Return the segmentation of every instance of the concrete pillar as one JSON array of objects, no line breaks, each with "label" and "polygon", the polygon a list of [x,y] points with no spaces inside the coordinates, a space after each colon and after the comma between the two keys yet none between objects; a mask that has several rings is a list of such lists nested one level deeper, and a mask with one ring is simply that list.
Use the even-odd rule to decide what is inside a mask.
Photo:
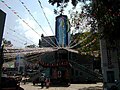
[{"label": "concrete pillar", "polygon": [[119,81],[119,65],[118,62],[119,64],[118,59],[118,55],[117,57],[118,53],[118,47],[120,46],[115,43],[119,42],[117,40],[112,42],[112,43],[104,39],[101,39],[100,42],[101,56],[101,65],[103,77],[104,88],[103,86],[104,89],[102,90],[108,90],[111,86],[116,85],[115,80]]},{"label": "concrete pillar", "polygon": [[3,59],[3,49],[2,51],[3,48],[1,46],[3,34],[5,21],[6,16],[6,12],[5,14],[2,10],[0,10],[0,89],[1,87],[1,74],[2,70],[1,69],[2,69]]},{"label": "concrete pillar", "polygon": [[6,12],[5,14],[1,9],[0,11],[0,48],[1,46],[2,40],[4,29],[5,20],[6,16]]}]

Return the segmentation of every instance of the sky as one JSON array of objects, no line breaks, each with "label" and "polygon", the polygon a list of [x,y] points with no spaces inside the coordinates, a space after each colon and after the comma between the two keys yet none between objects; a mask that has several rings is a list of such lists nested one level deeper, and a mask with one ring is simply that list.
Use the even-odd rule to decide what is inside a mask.
[{"label": "sky", "polygon": [[[0,0],[0,9],[6,13],[6,17],[4,31],[3,38],[4,38],[11,41],[13,45],[13,47],[20,47],[18,48],[24,47],[24,46],[33,44],[38,45],[39,39],[41,38],[41,34],[44,34],[44,36],[50,36],[55,35],[55,17],[58,16],[53,13],[54,9],[56,9],[56,6],[51,6],[53,5],[49,4],[48,0],[40,0],[42,7],[41,9],[39,2],[37,1],[39,0]],[[67,15],[68,15],[68,10],[72,8],[72,5],[68,4],[70,5],[66,8],[65,9],[64,14]],[[44,11],[46,15],[50,24],[52,28],[52,31],[45,17],[43,12]],[[30,14],[31,12],[32,16]],[[42,27],[43,29],[40,28]],[[42,10],[43,8],[43,11]]]}]

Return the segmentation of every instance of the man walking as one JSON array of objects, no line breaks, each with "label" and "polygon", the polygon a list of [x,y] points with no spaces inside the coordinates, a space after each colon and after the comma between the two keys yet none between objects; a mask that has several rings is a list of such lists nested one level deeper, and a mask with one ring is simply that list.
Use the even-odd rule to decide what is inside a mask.
[{"label": "man walking", "polygon": [[41,88],[43,88],[44,87],[45,77],[42,73],[41,75]]}]

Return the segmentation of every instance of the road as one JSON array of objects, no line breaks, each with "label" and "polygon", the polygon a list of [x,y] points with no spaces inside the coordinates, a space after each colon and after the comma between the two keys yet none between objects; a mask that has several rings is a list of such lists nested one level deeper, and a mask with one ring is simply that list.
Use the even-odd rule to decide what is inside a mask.
[{"label": "road", "polygon": [[24,85],[23,84],[19,85],[23,88],[24,88],[24,90],[104,90],[102,88],[103,84],[102,83],[92,84],[72,84],[68,87],[50,87],[47,89],[46,88],[45,86],[43,89],[41,89],[40,85],[33,86],[32,83],[28,83]]}]

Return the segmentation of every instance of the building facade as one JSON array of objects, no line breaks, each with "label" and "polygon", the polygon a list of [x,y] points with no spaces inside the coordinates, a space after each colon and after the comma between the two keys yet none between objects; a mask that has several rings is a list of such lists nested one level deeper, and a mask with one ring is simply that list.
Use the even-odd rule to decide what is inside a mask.
[{"label": "building facade", "polygon": [[56,45],[56,41],[55,36],[45,36],[43,35],[41,36],[40,47],[58,47]]}]

